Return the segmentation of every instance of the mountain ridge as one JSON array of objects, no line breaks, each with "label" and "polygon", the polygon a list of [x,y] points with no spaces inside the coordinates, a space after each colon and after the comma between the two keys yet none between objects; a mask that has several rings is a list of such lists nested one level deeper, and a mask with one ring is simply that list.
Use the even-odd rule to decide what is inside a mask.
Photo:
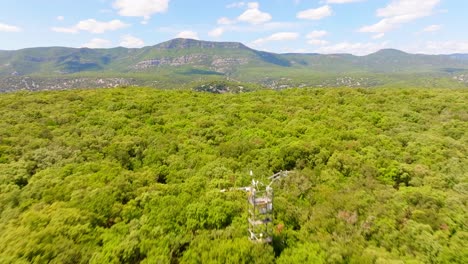
[{"label": "mountain ridge", "polygon": [[180,49],[195,48],[193,47],[202,48],[217,48],[238,49],[252,49],[240,42],[224,42],[208,41],[191,39],[181,38],[176,38],[151,46],[153,47],[169,49],[179,48]]},{"label": "mountain ridge", "polygon": [[[240,48],[255,50],[255,49],[249,47],[241,42],[231,41],[211,41],[194,39],[186,38],[176,38],[158,43],[157,44],[144,46],[140,48],[130,48],[119,46],[108,48],[100,48],[78,47],[56,46],[49,46],[29,47],[20,49],[12,50],[0,50],[0,52],[13,52],[29,50],[58,48],[59,49],[82,50],[108,50],[119,49],[136,50],[154,47],[164,47],[170,45],[182,45],[178,43],[192,43],[192,45],[198,45],[194,43],[198,43],[200,45],[214,46],[219,45],[221,46],[225,44],[229,45],[236,45]],[[345,54],[354,56],[359,57],[367,56],[372,54],[390,51],[401,52],[399,53],[418,55],[441,56],[459,56],[468,57],[468,53],[445,53],[439,54],[417,53],[412,53],[402,50],[394,48],[384,48],[365,55],[356,55],[351,53],[345,52],[332,53],[300,52],[288,52],[284,53],[276,52],[272,52],[257,50],[258,51],[271,53],[281,55],[295,54],[310,55],[336,55]]]},{"label": "mountain ridge", "polygon": [[[394,49],[385,49],[363,56],[358,56],[344,53],[330,54],[306,53],[274,53],[253,49],[239,42],[218,42],[178,38],[154,45],[137,48],[118,47],[103,49],[56,47],[29,48],[12,51],[0,51],[0,89],[10,86],[21,88],[22,77],[44,78],[65,80],[91,76],[96,79],[109,78],[126,78],[125,83],[133,83],[127,78],[140,79],[135,84],[162,83],[186,83],[211,79],[216,77],[263,84],[269,86],[290,86],[329,85],[330,81],[324,82],[323,78],[330,76],[337,78],[356,76],[374,79],[376,75],[380,75],[377,81],[365,85],[370,86],[374,83],[380,83],[391,74],[407,75],[412,74],[426,75],[432,78],[452,78],[454,74],[468,74],[468,54],[437,55],[413,54]],[[362,85],[362,81],[353,81],[357,86]],[[291,80],[285,85],[285,79]]]}]

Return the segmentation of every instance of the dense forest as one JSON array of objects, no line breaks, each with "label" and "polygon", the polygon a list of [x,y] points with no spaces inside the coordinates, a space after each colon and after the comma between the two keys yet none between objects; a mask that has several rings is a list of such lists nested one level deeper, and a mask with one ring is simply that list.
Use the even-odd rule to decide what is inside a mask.
[{"label": "dense forest", "polygon": [[[468,89],[291,89],[280,91],[259,91],[237,94],[215,94],[191,91],[165,91],[141,88],[109,89],[0,94],[0,263],[406,263],[468,263],[468,198]],[[274,238],[271,244],[252,243],[248,238],[247,205],[246,192],[220,192],[221,189],[248,185],[251,179],[250,170],[261,180],[281,170],[291,170],[290,175],[275,184]]]}]

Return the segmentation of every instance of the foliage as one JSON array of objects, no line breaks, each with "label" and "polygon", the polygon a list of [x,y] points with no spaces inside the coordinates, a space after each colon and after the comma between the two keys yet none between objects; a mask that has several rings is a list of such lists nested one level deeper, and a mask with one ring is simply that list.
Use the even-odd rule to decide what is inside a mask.
[{"label": "foliage", "polygon": [[[467,241],[468,151],[468,91],[462,89],[298,89],[231,94],[216,94],[187,91],[164,91],[140,88],[29,93],[23,92],[0,95],[0,232],[0,263],[317,263],[468,263]],[[291,175],[275,184],[275,236],[272,244],[253,244],[247,238],[246,194],[242,192],[219,192],[225,188],[249,185],[251,168],[260,179],[282,170],[292,170]]]}]

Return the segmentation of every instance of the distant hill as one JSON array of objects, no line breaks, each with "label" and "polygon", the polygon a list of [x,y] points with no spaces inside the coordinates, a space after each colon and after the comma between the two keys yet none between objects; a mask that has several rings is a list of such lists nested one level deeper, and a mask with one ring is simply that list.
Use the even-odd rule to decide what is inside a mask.
[{"label": "distant hill", "polygon": [[453,54],[449,56],[454,59],[464,60],[468,60],[468,54]]},{"label": "distant hill", "polygon": [[[372,86],[377,83],[385,83],[389,75],[415,75],[436,78],[455,78],[459,82],[460,76],[451,76],[468,72],[468,54],[438,55],[409,54],[398,50],[387,49],[365,56],[356,56],[349,54],[278,54],[255,50],[237,42],[213,42],[178,38],[152,46],[135,49],[122,48],[102,49],[53,47],[31,48],[13,51],[0,51],[0,90],[32,89],[63,89],[80,87],[128,85],[147,85],[160,86],[223,78],[239,81],[255,82],[274,87],[299,85],[304,86],[314,85],[325,86],[340,84],[338,78],[354,78],[351,82],[357,86]],[[385,74],[385,78],[377,76]],[[344,85],[349,86],[347,81]]]}]

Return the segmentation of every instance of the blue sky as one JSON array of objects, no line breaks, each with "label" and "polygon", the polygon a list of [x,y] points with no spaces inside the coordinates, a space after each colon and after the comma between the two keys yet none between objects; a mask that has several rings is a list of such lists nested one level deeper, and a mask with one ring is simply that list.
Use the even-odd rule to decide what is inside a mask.
[{"label": "blue sky", "polygon": [[0,49],[9,50],[42,46],[58,46],[104,48],[119,46],[132,47],[150,46],[176,37],[180,37],[219,41],[238,41],[256,49],[281,53],[289,52],[350,53],[361,55],[371,53],[383,48],[395,48],[414,53],[445,54],[450,53],[468,53],[468,1],[464,0],[268,0],[246,1],[213,0],[36,0],[0,0]]}]

